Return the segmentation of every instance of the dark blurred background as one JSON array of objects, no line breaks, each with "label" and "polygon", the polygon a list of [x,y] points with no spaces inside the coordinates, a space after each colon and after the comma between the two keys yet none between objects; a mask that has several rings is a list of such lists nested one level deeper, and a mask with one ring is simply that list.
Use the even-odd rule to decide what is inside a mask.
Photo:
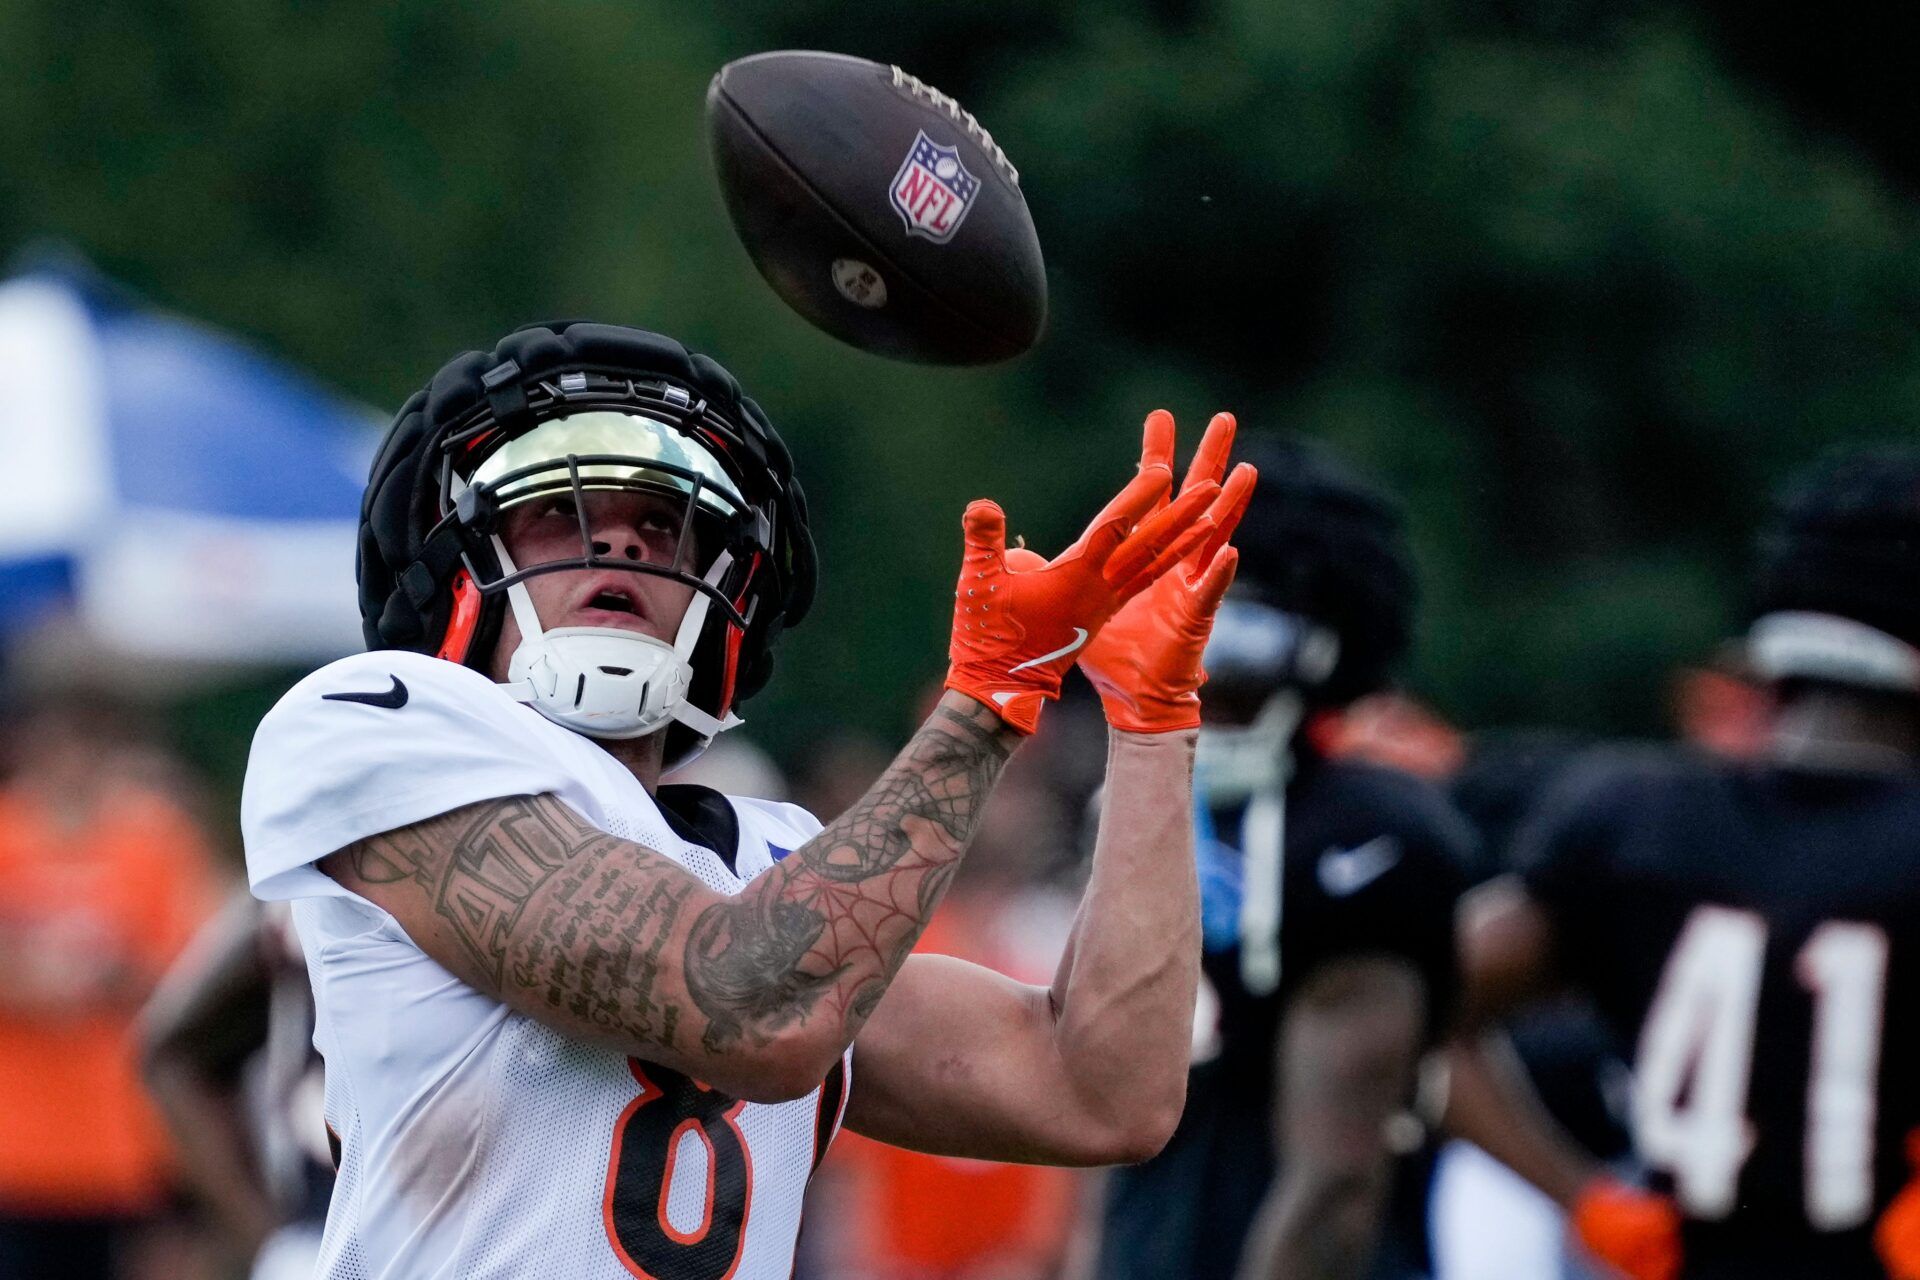
[{"label": "dark blurred background", "polygon": [[[1215,409],[1237,411],[1245,431],[1299,431],[1326,443],[1407,503],[1426,597],[1406,685],[1443,734],[1529,724],[1585,737],[1740,729],[1738,678],[1701,669],[1742,621],[1746,531],[1785,472],[1842,441],[1912,437],[1920,420],[1920,165],[1910,43],[1892,6],[1846,8],[1704,0],[549,0],[539,5],[0,0],[0,276],[52,262],[105,313],[154,309],[237,334],[261,356],[312,372],[347,435],[328,476],[313,468],[314,500],[351,491],[375,423],[453,354],[533,319],[592,317],[667,331],[722,359],[769,410],[799,459],[821,542],[824,590],[769,687],[706,765],[732,791],[791,794],[829,814],[848,803],[884,760],[941,673],[960,513],[968,498],[1002,500],[1015,531],[1060,547],[1125,472],[1146,410],[1171,407],[1193,441]],[[119,658],[84,633],[25,627],[24,572],[0,553],[0,956],[64,1018],[84,1005],[99,1042],[87,1050],[130,1110],[144,1107],[125,1036],[188,932],[237,871],[237,795],[253,726],[282,689],[305,672],[271,657],[246,626],[221,661],[165,662],[141,651],[139,615],[118,618]],[[708,77],[725,61],[760,49],[812,46],[900,64],[957,97],[1018,164],[1047,251],[1050,331],[1035,352],[985,372],[890,365],[816,334],[777,302],[733,239],[714,187],[701,126]],[[1061,1274],[1084,1186],[943,1162],[941,1190],[853,1143],[817,1192],[901,1237],[815,1234],[820,1273],[864,1277],[933,1274],[900,1259],[931,1245],[986,1260],[940,1273],[1017,1280]],[[1072,904],[1073,832],[1098,769],[1098,717],[1085,705],[1052,716],[928,943],[1044,980]],[[156,1121],[81,1197],[103,1220],[200,1224],[147,1235],[128,1277],[235,1275],[276,1217],[242,1181],[183,1217]],[[0,1061],[21,1081],[88,1086],[35,1008],[0,1008]],[[174,904],[129,891],[119,916],[67,882],[75,858],[109,882],[181,886]],[[0,440],[39,430],[23,383],[38,371],[0,359]],[[977,1240],[948,1240],[900,1207],[967,1198]],[[257,979],[304,991],[286,942],[261,945]],[[285,926],[233,897],[239,956]],[[12,449],[0,459],[0,505],[45,483]],[[334,651],[300,634],[299,598],[274,653]],[[351,640],[344,573],[324,608]],[[248,568],[229,538],[206,575]],[[209,1214],[235,1242],[227,1256],[207,1243]]]},{"label": "dark blurred background", "polygon": [[[817,513],[826,573],[817,613],[782,649],[783,679],[747,709],[755,737],[786,759],[831,724],[895,732],[915,690],[940,670],[958,509],[979,493],[999,497],[1028,539],[1053,546],[1121,470],[1144,410],[1167,404],[1192,433],[1219,406],[1255,430],[1295,429],[1326,440],[1409,503],[1428,596],[1410,684],[1459,724],[1549,721],[1592,730],[1645,731],[1661,719],[1659,671],[1707,651],[1738,613],[1742,537],[1769,482],[1829,443],[1912,433],[1920,408],[1913,102],[1892,10],[1569,0],[1293,0],[1289,3],[994,1],[909,6],[758,0],[713,7],[565,0],[533,6],[112,1],[85,5],[0,2],[0,254],[58,240],[157,303],[235,330],[361,400],[389,410],[446,357],[529,319],[583,315],[663,329],[723,358],[770,410],[795,447]],[[815,334],[773,300],[730,235],[707,164],[701,118],[705,82],[725,59],[783,45],[836,49],[902,64],[973,109],[1018,163],[1050,263],[1053,315],[1039,350],[998,371],[956,372],[890,365]],[[271,689],[180,712],[180,732],[222,753]]]}]

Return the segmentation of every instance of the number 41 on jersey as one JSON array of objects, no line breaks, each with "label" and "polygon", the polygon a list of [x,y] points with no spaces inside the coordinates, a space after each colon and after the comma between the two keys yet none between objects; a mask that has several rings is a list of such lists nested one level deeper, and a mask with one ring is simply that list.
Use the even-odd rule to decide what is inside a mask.
[{"label": "number 41 on jersey", "polygon": [[[1692,1217],[1722,1218],[1734,1209],[1740,1172],[1755,1143],[1755,1132],[1745,1114],[1767,940],[1767,924],[1759,914],[1703,905],[1691,914],[1669,958],[1642,1034],[1635,1070],[1634,1127],[1638,1148],[1648,1164],[1671,1173],[1678,1199]],[[1872,1211],[1874,1124],[1888,944],[1884,930],[1867,923],[1829,922],[1818,925],[1796,957],[1795,974],[1813,996],[1814,1012],[1806,1118],[1805,1189],[1807,1220],[1818,1230],[1841,1230],[1860,1225]]]}]

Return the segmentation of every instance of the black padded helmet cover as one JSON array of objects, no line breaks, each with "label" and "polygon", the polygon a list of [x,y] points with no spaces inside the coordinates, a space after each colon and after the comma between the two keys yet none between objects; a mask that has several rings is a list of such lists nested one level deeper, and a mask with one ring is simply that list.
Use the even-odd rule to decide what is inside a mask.
[{"label": "black padded helmet cover", "polygon": [[[720,435],[724,461],[749,505],[768,518],[770,552],[746,579],[744,608],[749,622],[740,637],[730,705],[737,705],[764,686],[771,674],[773,645],[784,628],[801,620],[813,599],[817,569],[803,491],[793,475],[791,458],[763,411],[720,364],[664,336],[623,326],[574,321],[525,326],[507,335],[489,352],[466,352],[450,361],[402,406],[377,453],[363,499],[357,551],[357,577],[365,639],[370,648],[439,652],[453,617],[455,580],[463,569],[461,554],[477,559],[485,550],[447,535],[442,475],[460,440],[510,439],[549,417],[622,403],[622,385],[635,393],[632,408],[656,417],[662,390]],[[693,703],[718,715],[729,622],[712,609],[694,656]],[[482,666],[492,653],[506,605],[504,594],[483,596],[478,623],[462,657],[469,666]],[[595,404],[581,404],[563,389],[563,374],[592,377]]]},{"label": "black padded helmet cover", "polygon": [[1309,618],[1331,629],[1340,639],[1339,657],[1333,671],[1312,694],[1315,702],[1339,706],[1384,687],[1410,644],[1419,591],[1400,510],[1394,502],[1299,437],[1242,437],[1235,456],[1260,468],[1258,482],[1234,540],[1241,557],[1233,591],[1265,604]]},{"label": "black padded helmet cover", "polygon": [[1863,624],[1920,648],[1920,450],[1910,446],[1882,446],[1832,455],[1792,479],[1775,498],[1770,517],[1757,540],[1752,611],[1756,616],[1789,611],[1831,614]]}]

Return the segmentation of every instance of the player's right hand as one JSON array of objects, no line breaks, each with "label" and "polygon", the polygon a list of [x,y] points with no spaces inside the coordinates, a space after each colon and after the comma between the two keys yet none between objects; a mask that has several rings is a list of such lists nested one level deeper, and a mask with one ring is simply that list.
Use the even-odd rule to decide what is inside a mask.
[{"label": "player's right hand", "polygon": [[1907,1136],[1907,1157],[1916,1171],[1914,1177],[1894,1196],[1878,1219],[1873,1236],[1875,1248],[1891,1280],[1920,1280],[1920,1130],[1915,1130]]},{"label": "player's right hand", "polygon": [[1679,1273],[1682,1256],[1680,1236],[1681,1215],[1671,1199],[1605,1176],[1589,1181],[1572,1204],[1571,1220],[1576,1235],[1588,1253],[1631,1280],[1675,1280]]},{"label": "player's right hand", "polygon": [[1005,513],[990,499],[972,502],[964,515],[965,555],[957,590],[946,687],[970,696],[993,709],[1012,729],[1031,734],[1045,701],[1057,699],[1062,679],[1088,641],[1122,606],[1207,539],[1215,525],[1205,515],[1220,491],[1218,483],[1189,488],[1170,504],[1159,506],[1172,483],[1173,423],[1167,415],[1153,415],[1147,422],[1139,471],[1069,548],[1049,562],[1031,552],[1005,548]]}]

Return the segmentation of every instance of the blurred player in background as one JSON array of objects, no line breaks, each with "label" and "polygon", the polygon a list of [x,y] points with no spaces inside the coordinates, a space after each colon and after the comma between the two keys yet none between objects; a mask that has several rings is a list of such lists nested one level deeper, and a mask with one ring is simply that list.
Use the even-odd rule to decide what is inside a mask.
[{"label": "blurred player in background", "polygon": [[[1383,687],[1410,640],[1416,586],[1398,511],[1385,499],[1304,444],[1253,446],[1262,476],[1240,531],[1241,571],[1207,652],[1206,716],[1195,779],[1206,943],[1187,1109],[1169,1147],[1151,1162],[1112,1175],[1097,1273],[1104,1280],[1359,1277],[1373,1267],[1394,1170],[1388,1121],[1411,1103],[1416,1066],[1453,992],[1453,914],[1471,841],[1465,825],[1436,788],[1406,773],[1326,755],[1342,707]],[[1384,1274],[1412,1265],[1381,1260]]]},{"label": "blurred player in background", "polygon": [[1774,708],[1765,754],[1749,763],[1667,750],[1613,753],[1570,775],[1521,836],[1520,875],[1476,892],[1462,939],[1473,1019],[1488,1017],[1565,981],[1589,993],[1633,1057],[1632,1129],[1636,1151],[1656,1190],[1643,1192],[1606,1176],[1591,1158],[1553,1133],[1501,1075],[1467,1056],[1455,1074],[1455,1126],[1572,1209],[1577,1233],[1595,1253],[1636,1278],[1835,1280],[1920,1276],[1920,1195],[1909,1162],[1920,1116],[1920,1044],[1904,1020],[1920,978],[1920,454],[1911,449],[1854,454],[1820,467],[1787,490],[1759,543],[1755,618],[1748,636],[1748,665],[1773,688]]},{"label": "blurred player in background", "polygon": [[124,704],[60,693],[6,727],[7,778],[0,790],[0,1035],[0,1276],[89,1280],[131,1274],[143,1227],[163,1210],[175,1186],[175,1170],[163,1126],[142,1086],[131,1032],[137,1012],[168,965],[219,901],[206,838],[177,798],[186,790],[167,760],[139,745]]},{"label": "blurred player in background", "polygon": [[[253,744],[243,809],[250,880],[260,897],[294,899],[326,1061],[326,1113],[342,1153],[320,1258],[322,1275],[775,1280],[791,1274],[804,1186],[840,1124],[884,1141],[951,1155],[1070,1164],[1138,1159],[1158,1148],[1178,1119],[1199,946],[1188,804],[1202,649],[1237,559],[1225,543],[1254,475],[1225,472],[1234,423],[1216,418],[1177,497],[1172,495],[1173,420],[1150,414],[1138,475],[1055,561],[1006,544],[1005,516],[989,501],[968,507],[945,695],[912,741],[854,806],[826,827],[797,807],[660,784],[660,775],[737,721],[733,707],[767,681],[779,632],[805,615],[816,581],[805,499],[768,419],[720,366],[655,333],[577,322],[527,328],[449,363],[401,410],[376,460],[364,507],[359,572],[369,653],[335,662],[295,686],[266,718]],[[1076,660],[1100,688],[1112,730],[1108,769],[1113,795],[1067,953],[1051,986],[1026,985],[946,956],[908,956],[953,874],[1001,768]]]},{"label": "blurred player in background", "polygon": [[[1453,1138],[1440,1146],[1433,1173],[1429,1216],[1435,1280],[1542,1280],[1590,1276],[1590,1263],[1567,1240],[1566,1215],[1552,1199],[1471,1144]],[[1504,1022],[1488,1048],[1510,1069],[1522,1071],[1552,1118],[1601,1159],[1617,1159],[1629,1149],[1625,1128],[1629,1071],[1589,999],[1572,991],[1531,1006]],[[1481,857],[1472,877],[1477,886],[1510,871],[1514,835],[1526,816],[1557,780],[1597,745],[1590,736],[1537,727],[1475,734],[1464,765],[1449,783],[1450,793],[1479,836]]]},{"label": "blurred player in background", "polygon": [[242,888],[200,933],[163,980],[141,1018],[148,1085],[175,1135],[187,1181],[210,1211],[230,1254],[249,1264],[252,1280],[304,1280],[312,1275],[335,1172],[323,1112],[323,1066],[313,1045],[314,1011],[305,964],[286,903],[262,904]]},{"label": "blurred player in background", "polygon": [[[1547,1280],[1555,1276],[1588,1276],[1596,1264],[1568,1238],[1566,1213],[1550,1197],[1470,1143],[1454,1140],[1443,1145],[1435,1166],[1430,1217],[1436,1280]],[[1631,1074],[1620,1049],[1586,992],[1569,989],[1509,1016],[1486,1047],[1510,1068],[1522,1071],[1550,1117],[1580,1146],[1607,1163],[1628,1157]],[[1597,739],[1561,730],[1538,728],[1476,733],[1463,766],[1451,779],[1450,792],[1480,836],[1482,858],[1474,876],[1476,886],[1512,870],[1513,839],[1525,818],[1564,772],[1599,745]],[[1670,707],[1679,739],[1727,759],[1749,759],[1763,750],[1768,732],[1771,697],[1749,670],[1743,641],[1730,641],[1699,663],[1680,666],[1670,681]]]}]

